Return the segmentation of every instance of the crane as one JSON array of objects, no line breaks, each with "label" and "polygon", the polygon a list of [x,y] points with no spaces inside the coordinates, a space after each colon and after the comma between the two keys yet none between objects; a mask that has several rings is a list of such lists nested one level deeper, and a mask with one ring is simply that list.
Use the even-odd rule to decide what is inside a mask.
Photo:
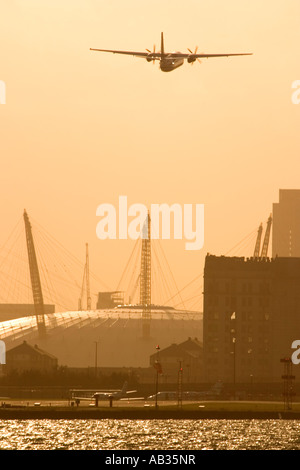
[{"label": "crane", "polygon": [[253,257],[255,258],[259,258],[259,255],[261,242],[263,227],[262,222],[259,227],[257,236],[255,248]]},{"label": "crane", "polygon": [[267,222],[267,226],[263,243],[263,245],[260,258],[267,258],[268,249],[270,236],[272,223],[272,214],[270,214],[270,215]]}]

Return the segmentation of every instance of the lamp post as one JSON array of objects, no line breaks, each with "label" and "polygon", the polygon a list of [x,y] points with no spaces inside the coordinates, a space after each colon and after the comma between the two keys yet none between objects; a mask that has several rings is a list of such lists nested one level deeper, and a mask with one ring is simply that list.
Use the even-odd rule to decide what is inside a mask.
[{"label": "lamp post", "polygon": [[236,326],[235,322],[236,318],[236,314],[237,313],[233,312],[230,319],[232,323],[231,332],[232,336],[233,350],[233,385],[234,389],[233,391],[234,401],[236,398]]},{"label": "lamp post", "polygon": [[250,374],[251,391],[251,400],[253,400],[253,374]]},{"label": "lamp post", "polygon": [[98,349],[97,347],[98,343],[99,342],[95,341],[95,377],[97,377],[97,358],[98,354],[97,349]]},{"label": "lamp post", "polygon": [[178,407],[181,407],[182,409],[182,373],[183,375],[182,361],[179,361],[178,379]]},{"label": "lamp post", "polygon": [[234,401],[236,398],[236,338],[234,337],[232,338],[233,344],[233,376],[234,394]]},{"label": "lamp post", "polygon": [[158,404],[158,376],[160,368],[159,359],[159,352],[160,348],[158,344],[156,347],[157,352],[156,363],[156,386],[155,403],[155,407],[157,410]]}]

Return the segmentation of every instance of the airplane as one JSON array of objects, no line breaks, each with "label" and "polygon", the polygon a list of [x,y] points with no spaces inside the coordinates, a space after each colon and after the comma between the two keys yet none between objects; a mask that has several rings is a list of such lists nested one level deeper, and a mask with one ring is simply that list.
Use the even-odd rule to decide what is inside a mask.
[{"label": "airplane", "polygon": [[[121,390],[103,390],[99,391],[89,390],[72,390],[72,399],[77,400],[87,400],[91,401],[93,399],[97,400],[102,399],[108,399],[121,400],[127,398],[127,395],[133,393],[137,392],[137,390],[127,390],[128,385],[128,381],[125,381]],[[84,394],[88,393],[88,394],[92,393],[92,395],[90,396],[76,396],[77,392],[83,392]]]},{"label": "airplane", "polygon": [[128,385],[128,382],[124,382],[122,389],[108,392],[101,391],[97,392],[92,396],[95,398],[102,399],[113,398],[114,400],[118,400],[122,399],[127,398],[127,395],[133,393],[137,392],[137,390],[132,390],[128,391],[127,389]]},{"label": "airplane", "polygon": [[[214,384],[209,390],[203,391],[182,391],[182,398],[187,401],[190,400],[196,400],[204,398],[216,398],[220,396],[224,388],[223,383],[219,381]],[[166,401],[171,400],[178,400],[178,391],[162,391],[148,397],[147,396],[147,400],[151,401],[156,399],[156,395],[158,400],[162,400]]]},{"label": "airplane", "polygon": [[147,62],[151,62],[155,63],[156,59],[158,62],[159,60],[160,70],[164,72],[170,72],[176,69],[184,64],[184,58],[189,63],[193,65],[197,59],[201,64],[200,58],[205,58],[226,57],[233,56],[252,55],[252,53],[207,54],[202,53],[200,54],[197,53],[198,48],[197,46],[194,52],[188,49],[189,53],[171,52],[172,53],[165,52],[164,45],[164,37],[162,31],[161,36],[161,51],[156,53],[154,45],[153,52],[146,48],[146,52],[138,52],[118,50],[114,50],[98,49],[90,48],[91,51],[109,52],[115,54],[121,54],[130,55],[142,58],[146,58]]}]

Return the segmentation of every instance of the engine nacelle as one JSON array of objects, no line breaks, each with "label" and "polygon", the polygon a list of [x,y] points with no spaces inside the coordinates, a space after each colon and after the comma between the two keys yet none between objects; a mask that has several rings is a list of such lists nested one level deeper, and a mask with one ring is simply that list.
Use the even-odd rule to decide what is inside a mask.
[{"label": "engine nacelle", "polygon": [[190,63],[192,63],[196,61],[196,58],[192,56],[191,56],[187,58],[187,62]]},{"label": "engine nacelle", "polygon": [[154,59],[152,54],[148,54],[148,56],[146,58],[147,62],[152,62]]}]

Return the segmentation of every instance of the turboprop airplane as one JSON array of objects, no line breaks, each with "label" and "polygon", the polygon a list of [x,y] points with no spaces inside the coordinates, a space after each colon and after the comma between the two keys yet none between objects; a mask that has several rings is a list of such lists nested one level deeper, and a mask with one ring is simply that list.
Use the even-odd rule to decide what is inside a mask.
[{"label": "turboprop airplane", "polygon": [[[128,382],[124,382],[123,386],[121,390],[103,390],[99,391],[91,390],[81,390],[77,389],[71,390],[72,398],[76,400],[87,400],[91,401],[93,399],[109,399],[111,398],[115,400],[121,400],[126,398],[129,394],[137,392],[137,390],[127,390]],[[82,394],[82,397],[77,395]]]},{"label": "turboprop airplane", "polygon": [[122,54],[134,56],[144,58],[149,62],[155,63],[156,59],[158,62],[159,60],[160,70],[164,72],[169,72],[174,70],[184,64],[184,58],[189,63],[193,64],[197,59],[201,63],[200,59],[206,58],[227,57],[233,56],[252,55],[252,53],[240,53],[206,54],[203,53],[199,54],[197,52],[198,48],[197,46],[194,52],[188,49],[189,53],[173,52],[165,52],[164,45],[164,37],[162,32],[161,35],[161,51],[156,53],[154,45],[153,52],[146,48],[146,52],[139,52],[119,50],[114,50],[98,49],[90,48],[91,51],[109,52],[116,54]]},{"label": "turboprop airplane", "polygon": [[128,394],[134,393],[138,391],[136,390],[127,390],[128,384],[126,381],[123,385],[122,390],[118,390],[110,392],[100,392],[102,391],[96,392],[93,396],[94,398],[103,399],[108,398],[112,398],[115,400],[120,400],[126,398],[127,398]]}]

